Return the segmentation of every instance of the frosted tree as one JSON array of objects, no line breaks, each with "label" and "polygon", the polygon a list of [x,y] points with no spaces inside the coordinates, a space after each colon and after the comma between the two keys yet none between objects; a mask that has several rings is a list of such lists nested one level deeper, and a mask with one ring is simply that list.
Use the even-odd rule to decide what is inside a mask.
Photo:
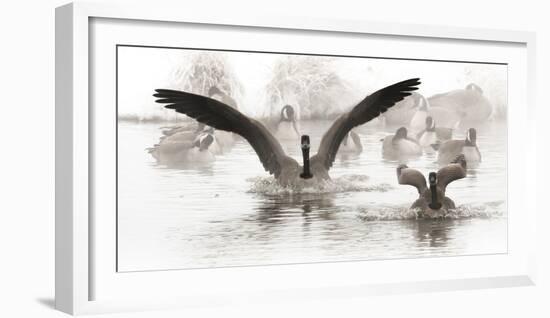
[{"label": "frosted tree", "polygon": [[[224,93],[230,96],[238,102],[242,99],[244,89],[236,74],[228,60],[226,54],[219,52],[202,52],[197,52],[182,54],[181,60],[174,69],[168,80],[170,88],[207,96],[209,90],[212,86],[216,86]],[[163,114],[163,118],[167,120],[190,120],[185,116],[159,106]]]},{"label": "frosted tree", "polygon": [[289,104],[295,108],[299,119],[324,119],[333,118],[349,109],[351,101],[349,96],[350,86],[337,72],[334,58],[326,57],[298,56],[284,56],[274,63],[272,77],[266,86],[265,95],[265,101],[266,107],[264,116],[277,116],[284,105]]}]

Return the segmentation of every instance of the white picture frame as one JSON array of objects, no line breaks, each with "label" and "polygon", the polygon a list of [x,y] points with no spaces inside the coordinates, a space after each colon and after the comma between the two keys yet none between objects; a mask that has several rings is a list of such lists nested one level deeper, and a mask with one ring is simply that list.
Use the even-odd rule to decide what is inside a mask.
[{"label": "white picture frame", "polygon": [[[72,314],[98,313],[125,310],[133,310],[257,301],[273,301],[345,297],[362,295],[518,286],[535,284],[536,193],[521,190],[525,184],[536,184],[537,173],[535,165],[524,164],[526,158],[535,158],[537,139],[535,131],[536,109],[534,102],[535,34],[528,32],[475,29],[351,21],[300,19],[278,16],[216,15],[211,12],[189,12],[184,6],[160,7],[145,5],[122,6],[79,2],[56,8],[56,286],[56,309]],[[99,181],[92,168],[94,153],[91,140],[98,137],[91,124],[90,63],[91,23],[98,19],[113,19],[143,23],[182,23],[202,26],[255,28],[259,32],[266,29],[288,32],[317,32],[320,36],[330,33],[336,36],[369,35],[411,40],[448,41],[460,46],[469,43],[488,43],[513,46],[517,49],[517,72],[519,80],[510,83],[519,87],[514,97],[518,102],[510,119],[509,131],[515,131],[509,142],[511,150],[521,146],[522,154],[509,153],[509,171],[513,182],[509,189],[510,205],[509,253],[505,255],[494,255],[406,260],[293,265],[244,268],[177,271],[166,271],[154,274],[138,273],[115,278],[116,272],[106,275],[95,266],[94,246],[102,243],[90,238],[92,228],[101,224],[91,212],[96,204],[90,194],[92,190],[91,184]],[[138,282],[158,291],[154,295],[140,291],[128,292]],[[432,266],[438,270],[416,272],[413,276],[408,275],[407,267],[418,268]],[[96,288],[96,279],[113,291],[113,295],[103,297],[99,292],[108,288]],[[519,219],[514,211],[520,202],[524,208]],[[187,281],[186,289],[171,283],[179,280]],[[363,272],[365,276],[359,279],[352,275]],[[403,274],[385,275],[383,271],[397,273]],[[211,283],[205,282],[207,276],[211,278]]]}]

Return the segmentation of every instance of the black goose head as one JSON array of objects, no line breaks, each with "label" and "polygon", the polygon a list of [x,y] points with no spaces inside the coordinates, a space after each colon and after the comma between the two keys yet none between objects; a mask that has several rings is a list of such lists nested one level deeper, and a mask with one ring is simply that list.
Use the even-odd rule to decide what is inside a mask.
[{"label": "black goose head", "polygon": [[302,135],[301,138],[301,146],[303,158],[303,171],[300,175],[301,178],[306,179],[312,178],[313,176],[311,173],[309,165],[309,159],[310,143],[310,139],[308,135]]},{"label": "black goose head", "polygon": [[286,105],[282,108],[281,113],[281,121],[295,121],[295,113],[294,108],[290,105]]},{"label": "black goose head", "polygon": [[431,116],[427,116],[429,117],[426,117],[426,122],[425,120],[426,126],[426,131],[435,131],[435,122]]},{"label": "black goose head", "polygon": [[194,146],[198,148],[200,152],[207,150],[214,141],[214,138],[212,134],[208,133],[202,133],[196,140]]},{"label": "black goose head", "polygon": [[465,144],[468,146],[476,146],[477,138],[477,133],[475,128],[469,128],[466,135]]},{"label": "black goose head", "polygon": [[408,132],[406,128],[404,127],[400,127],[396,132],[393,139],[395,140],[400,139],[406,139],[408,135]]}]

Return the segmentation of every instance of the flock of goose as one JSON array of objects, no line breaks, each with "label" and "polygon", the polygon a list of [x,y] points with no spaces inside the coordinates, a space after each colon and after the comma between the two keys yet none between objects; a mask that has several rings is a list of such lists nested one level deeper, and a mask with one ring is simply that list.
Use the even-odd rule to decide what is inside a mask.
[{"label": "flock of goose", "polygon": [[[282,107],[279,122],[270,130],[262,123],[239,112],[236,102],[215,86],[209,90],[208,97],[181,91],[165,89],[156,89],[156,102],[196,120],[199,126],[184,126],[165,130],[159,143],[148,150],[159,162],[165,163],[212,161],[216,155],[228,150],[239,136],[243,138],[252,146],[266,171],[273,175],[281,186],[303,188],[330,180],[329,172],[338,152],[361,152],[363,148],[360,137],[353,129],[378,117],[387,124],[400,126],[395,133],[382,139],[382,155],[387,158],[396,159],[419,156],[426,152],[437,152],[441,170],[429,174],[428,183],[422,173],[403,164],[397,167],[397,183],[416,187],[420,197],[413,203],[412,208],[419,208],[419,217],[442,217],[455,206],[453,201],[445,195],[446,186],[451,182],[465,177],[467,166],[481,161],[481,155],[477,146],[475,128],[468,128],[465,140],[452,140],[453,130],[475,122],[482,122],[490,116],[492,107],[478,86],[471,84],[463,89],[433,96],[428,99],[413,91],[418,89],[419,79],[409,79],[383,88],[367,96],[348,112],[339,116],[321,138],[317,153],[310,157],[310,136],[300,134],[294,109],[289,105]],[[300,138],[302,165],[286,154],[278,140]]]}]

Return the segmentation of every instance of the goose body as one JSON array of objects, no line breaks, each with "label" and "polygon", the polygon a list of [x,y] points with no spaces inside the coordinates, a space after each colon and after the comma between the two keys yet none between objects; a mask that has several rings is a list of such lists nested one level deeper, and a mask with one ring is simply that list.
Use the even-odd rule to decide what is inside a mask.
[{"label": "goose body", "polygon": [[462,149],[462,153],[465,157],[468,162],[472,163],[472,164],[481,162],[481,155],[477,146],[464,146]]},{"label": "goose body", "polygon": [[157,89],[154,95],[159,103],[167,104],[165,107],[187,115],[199,121],[216,129],[235,133],[243,137],[254,149],[266,171],[273,175],[281,186],[301,187],[330,181],[329,170],[332,166],[341,143],[348,133],[355,127],[374,119],[415,90],[420,83],[417,79],[411,79],[388,86],[369,95],[356,105],[350,112],[340,115],[322,137],[317,154],[309,158],[310,142],[308,135],[301,136],[301,145],[303,164],[301,165],[294,159],[285,154],[281,145],[262,123],[241,113],[237,110],[216,100],[207,97],[180,91],[161,89]]},{"label": "goose body", "polygon": [[[491,103],[483,93],[483,90],[474,83],[468,85],[463,89],[454,90],[449,92],[432,96],[428,100],[433,109],[444,109],[452,111],[460,116],[460,122],[461,126],[469,125],[474,126],[487,120],[491,117],[493,107]],[[437,120],[441,118],[436,118]]]},{"label": "goose body", "polygon": [[384,158],[395,160],[398,159],[403,159],[409,157],[413,157],[418,156],[422,154],[422,149],[419,143],[414,139],[409,137],[407,129],[404,127],[400,127],[394,135],[387,136],[383,139],[382,152]]},{"label": "goose body", "polygon": [[171,166],[182,165],[189,163],[211,162],[215,160],[215,155],[211,146],[214,144],[214,138],[212,134],[205,132],[198,135],[192,132],[179,132],[166,137],[153,147],[148,149],[149,152],[159,163]]},{"label": "goose body", "polygon": [[467,162],[464,155],[459,155],[448,165],[440,169],[437,173],[433,172],[429,173],[428,185],[424,176],[420,171],[410,168],[405,165],[398,166],[397,171],[398,184],[409,185],[417,188],[419,196],[409,208],[418,210],[417,218],[441,218],[446,216],[450,210],[456,208],[454,201],[446,196],[446,188],[448,184],[456,180],[466,177]]},{"label": "goose body", "polygon": [[438,164],[447,164],[453,160],[457,156],[461,154],[465,156],[465,160],[471,165],[481,162],[481,154],[478,148],[477,143],[477,133],[474,128],[470,128],[467,132],[465,140],[450,140],[445,142],[439,146],[438,151]]}]

